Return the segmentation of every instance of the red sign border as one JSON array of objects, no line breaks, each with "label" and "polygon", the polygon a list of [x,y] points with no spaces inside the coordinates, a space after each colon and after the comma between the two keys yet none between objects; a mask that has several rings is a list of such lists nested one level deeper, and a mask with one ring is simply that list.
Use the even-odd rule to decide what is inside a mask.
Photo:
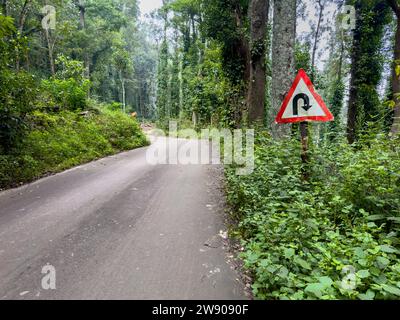
[{"label": "red sign border", "polygon": [[[282,104],[280,111],[276,119],[276,123],[280,123],[282,124],[302,122],[306,121],[310,121],[327,122],[334,121],[334,117],[330,111],[327,107],[322,98],[316,93],[313,85],[310,79],[306,73],[304,69],[300,69],[291,88]],[[290,118],[286,119],[282,119],[284,113],[287,108],[290,101],[301,79],[303,79],[308,88],[315,99],[323,110],[327,116],[313,116]]]}]

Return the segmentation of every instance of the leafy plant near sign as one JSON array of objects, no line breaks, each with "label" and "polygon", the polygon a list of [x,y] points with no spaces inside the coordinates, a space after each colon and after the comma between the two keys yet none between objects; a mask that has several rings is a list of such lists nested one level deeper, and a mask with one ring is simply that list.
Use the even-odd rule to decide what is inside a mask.
[{"label": "leafy plant near sign", "polygon": [[307,183],[302,180],[299,144],[297,140],[272,141],[266,132],[257,138],[256,151],[256,170],[251,176],[236,176],[233,166],[226,169],[228,198],[240,221],[236,234],[242,239],[245,250],[243,256],[245,265],[254,275],[253,291],[256,297],[263,299],[400,299],[400,244],[398,238],[400,227],[400,149],[398,141],[390,141],[380,137],[371,138],[369,145],[356,150],[344,143],[331,144],[311,150],[312,172]]}]

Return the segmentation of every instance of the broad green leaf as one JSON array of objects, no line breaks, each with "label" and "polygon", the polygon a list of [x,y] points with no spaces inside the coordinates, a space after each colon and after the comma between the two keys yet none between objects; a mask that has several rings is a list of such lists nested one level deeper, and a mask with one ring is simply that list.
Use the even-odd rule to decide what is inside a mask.
[{"label": "broad green leaf", "polygon": [[361,270],[357,272],[357,276],[361,278],[362,279],[366,278],[370,276],[370,272],[367,270]]},{"label": "broad green leaf", "polygon": [[390,221],[392,221],[396,223],[400,223],[400,217],[391,217],[387,219]]},{"label": "broad green leaf", "polygon": [[329,287],[333,284],[333,280],[329,277],[326,276],[322,277],[318,278],[318,279],[322,285],[323,284],[325,287]]},{"label": "broad green leaf", "polygon": [[386,253],[399,253],[397,252],[399,251],[394,248],[388,245],[381,245],[380,247],[381,251],[385,252]]},{"label": "broad green leaf", "polygon": [[378,257],[377,260],[379,263],[385,267],[388,265],[389,265],[390,262],[391,261],[384,257]]},{"label": "broad green leaf", "polygon": [[305,269],[310,270],[312,269],[309,263],[301,258],[297,257],[295,258],[295,262]]},{"label": "broad green leaf", "polygon": [[295,252],[296,251],[292,248],[287,248],[285,249],[284,250],[284,254],[285,258],[289,259],[294,256]]},{"label": "broad green leaf", "polygon": [[373,300],[375,298],[375,294],[372,290],[368,290],[365,294],[360,294],[358,295],[359,299],[364,300]]},{"label": "broad green leaf", "polygon": [[311,283],[305,288],[305,292],[311,293],[318,297],[319,299],[322,295],[322,292],[325,288],[325,286],[321,283]]},{"label": "broad green leaf", "polygon": [[357,257],[361,258],[365,258],[366,254],[362,248],[360,247],[356,247],[355,249],[354,247],[354,252]]},{"label": "broad green leaf", "polygon": [[400,296],[400,289],[396,287],[389,285],[383,284],[382,287],[384,290],[394,295],[399,296]]},{"label": "broad green leaf", "polygon": [[360,259],[356,261],[361,265],[361,266],[366,267],[368,263],[369,262],[365,259]]},{"label": "broad green leaf", "polygon": [[376,214],[378,215],[371,215],[366,218],[370,221],[374,221],[381,220],[385,218],[385,216],[381,214]]},{"label": "broad green leaf", "polygon": [[287,268],[283,266],[282,266],[279,271],[278,274],[278,276],[282,278],[286,278],[289,272]]}]

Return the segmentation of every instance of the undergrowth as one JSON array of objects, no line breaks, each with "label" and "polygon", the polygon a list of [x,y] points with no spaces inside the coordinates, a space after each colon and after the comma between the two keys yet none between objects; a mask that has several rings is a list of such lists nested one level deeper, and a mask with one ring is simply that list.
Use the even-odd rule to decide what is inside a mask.
[{"label": "undergrowth", "polygon": [[0,188],[12,187],[27,182],[31,181],[44,175],[59,172],[77,165],[120,152],[147,145],[148,142],[137,121],[119,111],[112,111],[105,109],[99,112],[91,113],[86,117],[76,112],[66,111],[58,113],[50,113],[37,111],[31,114],[29,119],[30,129],[21,142],[12,150],[6,154],[0,154]]},{"label": "undergrowth", "polygon": [[255,154],[256,158],[256,168],[253,174],[248,176],[236,176],[234,167],[226,168],[228,199],[240,222],[235,234],[243,241],[244,250],[242,257],[246,267],[254,276],[253,290],[257,299],[400,299],[400,243],[399,239],[400,223],[400,149],[398,141],[392,141],[382,137],[371,139],[361,147],[356,148],[343,143],[333,143],[313,148],[311,152],[310,175],[308,181],[303,180],[299,141],[295,139],[279,141],[272,140],[267,133],[257,137]]}]

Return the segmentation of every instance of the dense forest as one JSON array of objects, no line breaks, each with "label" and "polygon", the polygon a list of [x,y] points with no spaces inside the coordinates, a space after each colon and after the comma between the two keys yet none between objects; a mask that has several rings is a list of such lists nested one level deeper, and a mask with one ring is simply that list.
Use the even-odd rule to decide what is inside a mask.
[{"label": "dense forest", "polygon": [[[320,0],[316,1],[287,0],[281,1],[253,0],[246,1],[224,0],[167,0],[158,12],[165,30],[159,49],[157,97],[157,120],[160,127],[167,127],[169,119],[177,119],[182,127],[189,126],[200,129],[205,127],[256,128],[256,170],[251,176],[237,176],[233,167],[226,167],[226,188],[233,215],[239,224],[232,233],[242,241],[244,251],[241,256],[254,281],[252,287],[255,297],[264,299],[398,299],[400,295],[399,231],[400,209],[399,113],[400,109],[400,28],[399,21],[400,3],[395,0],[347,1]],[[277,125],[274,120],[299,69],[307,72],[335,117],[335,121],[327,124]],[[308,133],[310,149],[302,154],[299,139],[302,125]]]},{"label": "dense forest", "polygon": [[150,92],[154,91],[155,59],[156,54],[153,47],[144,41],[151,29],[138,21],[137,1],[52,1],[28,1],[2,1],[2,14],[0,18],[1,75],[0,112],[0,187],[5,187],[34,179],[47,173],[56,172],[100,157],[147,144],[147,140],[142,133],[136,120],[125,115],[134,105],[140,116],[148,116],[153,112]]},{"label": "dense forest", "polygon": [[[151,122],[164,129],[168,128],[169,121],[176,120],[181,128],[256,128],[256,167],[253,175],[236,176],[234,166],[225,166],[226,192],[232,216],[238,225],[231,230],[231,236],[240,241],[244,268],[253,280],[252,289],[255,297],[261,299],[400,299],[400,289],[400,1],[394,0],[164,0],[161,8],[141,20],[137,0],[2,0],[0,26],[0,187],[8,187],[106,155],[148,144],[135,117],[144,122]],[[275,118],[299,69],[305,69],[336,120],[332,122],[306,124],[309,148],[305,159],[300,144],[301,125],[277,125]]]}]

